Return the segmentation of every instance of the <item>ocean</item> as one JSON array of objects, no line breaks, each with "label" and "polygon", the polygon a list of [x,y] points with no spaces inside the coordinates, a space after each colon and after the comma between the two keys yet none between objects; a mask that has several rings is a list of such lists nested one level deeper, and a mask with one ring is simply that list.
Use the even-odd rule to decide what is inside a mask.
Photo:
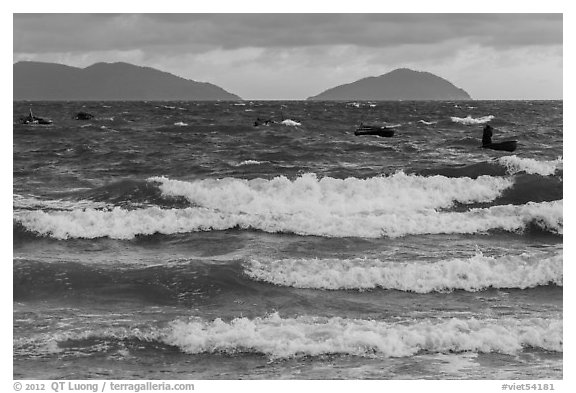
[{"label": "ocean", "polygon": [[[520,380],[563,379],[563,101],[359,102],[246,101],[242,102],[13,102],[13,378],[18,379],[126,379],[193,380],[236,379]],[[493,141],[519,140],[514,153],[479,148],[485,123],[494,126]],[[353,135],[359,122],[384,124],[396,130],[392,138]],[[52,125],[22,125],[17,120],[32,108],[36,116],[53,119]],[[80,110],[96,116],[84,121],[72,119]],[[275,119],[274,124],[254,126],[256,119]]]}]

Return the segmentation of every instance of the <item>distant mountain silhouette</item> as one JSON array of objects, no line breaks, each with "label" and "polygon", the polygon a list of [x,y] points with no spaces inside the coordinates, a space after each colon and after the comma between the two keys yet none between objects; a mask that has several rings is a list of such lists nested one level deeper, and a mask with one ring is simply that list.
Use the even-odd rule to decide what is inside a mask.
[{"label": "distant mountain silhouette", "polygon": [[329,89],[307,100],[468,100],[472,99],[467,92],[462,89],[458,88],[448,81],[428,72],[420,72],[402,68],[377,77],[368,77],[349,84],[342,85]]},{"label": "distant mountain silhouette", "polygon": [[151,68],[138,66],[122,62],[114,63],[97,63],[84,69],[53,63],[29,62],[19,62],[13,65],[13,75],[14,81],[13,100],[67,100],[71,101],[92,100],[242,100],[236,95],[232,94],[213,84],[193,81]]}]

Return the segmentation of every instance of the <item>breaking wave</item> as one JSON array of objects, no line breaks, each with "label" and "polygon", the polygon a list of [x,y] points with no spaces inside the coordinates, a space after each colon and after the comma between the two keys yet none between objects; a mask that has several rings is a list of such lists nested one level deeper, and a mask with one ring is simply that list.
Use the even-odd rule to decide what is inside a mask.
[{"label": "breaking wave", "polygon": [[424,234],[442,234],[457,233],[464,234],[483,233],[493,230],[520,232],[531,226],[537,226],[540,230],[562,235],[563,231],[563,201],[552,202],[530,203],[521,206],[508,205],[474,209],[464,212],[441,212],[431,209],[403,213],[375,210],[350,214],[306,210],[289,212],[264,210],[252,212],[226,212],[216,209],[193,207],[182,209],[164,209],[152,207],[135,210],[128,210],[117,207],[110,210],[87,209],[83,210],[47,212],[41,211],[15,212],[15,230],[23,229],[40,235],[53,237],[58,239],[107,237],[117,239],[131,239],[138,235],[171,234],[201,231],[222,230],[234,228],[260,230],[272,233],[287,233],[331,237],[359,237],[372,238]]},{"label": "breaking wave", "polygon": [[[272,233],[287,233],[331,237],[395,237],[407,235],[459,233],[464,234],[483,233],[495,230],[519,232],[536,227],[543,231],[561,235],[563,231],[563,201],[557,191],[534,202],[515,194],[528,192],[541,193],[531,182],[521,181],[517,193],[513,176],[504,177],[481,175],[476,178],[410,175],[400,172],[386,177],[337,179],[328,177],[318,179],[314,174],[306,174],[292,180],[282,176],[269,180],[261,179],[246,180],[233,178],[184,181],[155,177],[147,181],[119,182],[79,194],[84,199],[76,202],[54,201],[34,204],[21,197],[15,198],[15,204],[21,207],[14,212],[15,232],[25,231],[60,239],[108,237],[118,239],[130,239],[140,235],[169,234],[237,228],[259,230]],[[543,173],[556,164],[541,163],[537,165],[524,159],[512,158],[515,168],[526,168]],[[484,205],[496,201],[509,204]],[[83,201],[86,197],[97,201]]]},{"label": "breaking wave", "polygon": [[563,158],[561,157],[555,160],[549,161],[541,161],[533,159],[517,157],[516,155],[499,157],[496,161],[502,166],[506,167],[508,174],[514,174],[520,172],[524,172],[528,174],[538,174],[544,176],[549,176],[554,174],[558,170],[563,169]]},{"label": "breaking wave", "polygon": [[494,119],[494,115],[489,115],[478,118],[474,118],[469,115],[468,116],[464,118],[456,117],[450,117],[451,121],[457,123],[465,125],[472,125],[483,124],[488,122]]},{"label": "breaking wave", "polygon": [[275,357],[314,356],[325,354],[347,354],[361,356],[382,355],[388,357],[405,357],[422,351],[435,352],[461,352],[465,351],[515,353],[527,346],[562,352],[562,322],[557,320],[532,319],[528,321],[509,319],[488,321],[472,319],[453,319],[441,321],[424,320],[403,324],[335,317],[331,318],[303,317],[283,319],[276,313],[264,318],[237,318],[228,323],[218,319],[212,322],[197,321],[187,322],[175,322],[165,342],[177,346],[187,353],[218,352],[257,352]]},{"label": "breaking wave", "polygon": [[392,262],[375,259],[358,258],[352,259],[290,259],[265,261],[251,260],[245,267],[245,274],[254,279],[282,286],[317,289],[338,290],[382,288],[423,293],[458,290],[476,291],[488,288],[517,288],[522,289],[551,284],[562,286],[563,280],[562,253],[547,258],[540,255],[530,255],[510,256],[495,258],[478,253],[471,258],[446,260],[431,263],[407,262]]},{"label": "breaking wave", "polygon": [[303,316],[292,318],[282,318],[277,312],[264,317],[248,318],[237,318],[227,322],[219,318],[209,322],[199,318],[173,321],[167,328],[115,328],[48,334],[14,340],[15,354],[30,352],[57,353],[85,347],[90,351],[105,351],[118,342],[136,342],[138,347],[144,347],[148,344],[173,346],[188,354],[212,353],[217,354],[255,353],[275,358],[286,358],[329,355],[351,355],[365,357],[408,357],[422,352],[437,353],[462,352],[515,354],[526,348],[536,348],[548,351],[563,352],[563,328],[561,319],[532,318],[523,320],[515,318],[493,319],[430,319],[389,322],[373,320]]},{"label": "breaking wave", "polygon": [[261,214],[271,213],[278,214],[294,214],[305,212],[327,215],[349,216],[362,213],[368,215],[372,212],[399,212],[451,207],[455,202],[462,203],[489,202],[499,196],[501,192],[513,185],[513,180],[499,177],[481,176],[476,179],[464,178],[449,178],[442,176],[425,177],[399,172],[391,176],[362,179],[353,178],[339,179],[328,177],[319,179],[313,174],[305,174],[292,181],[282,175],[271,180],[260,179],[246,180],[232,178],[203,180],[188,182],[158,177],[150,178],[149,181],[159,183],[160,190],[167,197],[184,197],[193,205],[230,212]]},{"label": "breaking wave", "polygon": [[36,210],[40,209],[45,210],[70,210],[91,208],[98,209],[110,208],[113,206],[108,203],[90,200],[78,200],[56,199],[48,200],[29,195],[25,196],[17,194],[13,194],[13,208],[16,210]]}]

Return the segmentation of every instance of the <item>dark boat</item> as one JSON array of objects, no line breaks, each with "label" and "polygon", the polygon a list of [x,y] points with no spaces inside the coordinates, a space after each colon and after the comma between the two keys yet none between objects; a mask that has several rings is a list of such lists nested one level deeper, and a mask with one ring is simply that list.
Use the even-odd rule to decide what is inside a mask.
[{"label": "dark boat", "polygon": [[495,150],[512,152],[516,150],[517,146],[517,142],[516,140],[512,140],[510,141],[506,141],[493,143],[485,144],[481,146],[483,148]]},{"label": "dark boat", "polygon": [[30,108],[30,112],[28,116],[22,117],[19,120],[21,124],[32,125],[30,124],[39,125],[48,125],[52,124],[52,120],[42,118],[34,116],[31,109]]},{"label": "dark boat", "polygon": [[354,133],[356,136],[363,135],[376,135],[382,137],[392,137],[394,134],[394,130],[390,128],[383,126],[375,126],[365,125],[361,124],[355,131]]},{"label": "dark boat", "polygon": [[94,115],[91,114],[86,112],[78,112],[74,117],[75,120],[89,120],[94,118]]}]

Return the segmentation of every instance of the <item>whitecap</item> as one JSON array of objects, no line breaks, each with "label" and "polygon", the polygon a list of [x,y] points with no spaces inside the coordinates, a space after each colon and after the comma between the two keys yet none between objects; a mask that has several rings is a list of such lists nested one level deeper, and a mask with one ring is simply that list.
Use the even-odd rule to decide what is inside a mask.
[{"label": "whitecap", "polygon": [[290,119],[286,119],[282,121],[281,124],[288,126],[301,126],[301,123],[295,121]]},{"label": "whitecap", "polygon": [[466,125],[472,125],[483,124],[488,122],[494,119],[494,115],[489,115],[478,118],[474,118],[469,115],[467,117],[463,118],[455,117],[451,117],[451,120],[454,122]]},{"label": "whitecap", "polygon": [[544,160],[541,161],[529,158],[522,158],[515,155],[507,156],[501,157],[496,160],[499,164],[507,168],[508,173],[513,174],[520,172],[524,172],[530,174],[538,174],[544,176],[554,175],[556,170],[563,168],[563,157],[559,157],[555,160],[548,161]]}]

